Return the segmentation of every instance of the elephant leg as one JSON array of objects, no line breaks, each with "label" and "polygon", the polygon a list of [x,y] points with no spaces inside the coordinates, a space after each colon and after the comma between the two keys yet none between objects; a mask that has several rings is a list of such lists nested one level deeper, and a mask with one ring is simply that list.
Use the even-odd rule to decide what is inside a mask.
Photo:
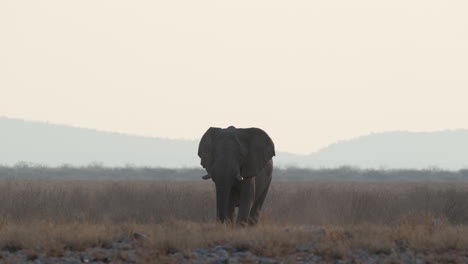
[{"label": "elephant leg", "polygon": [[248,221],[249,225],[253,225],[257,224],[259,215],[266,197],[271,183],[272,177],[271,178],[272,172],[272,165],[271,163],[269,167],[268,165],[265,169],[257,179],[256,186],[258,187],[257,190],[255,199],[253,205],[251,209],[250,214]]},{"label": "elephant leg", "polygon": [[233,223],[234,219],[234,215],[235,207],[236,202],[235,195],[231,194],[231,196],[229,202],[227,214],[227,220],[231,223]]},{"label": "elephant leg", "polygon": [[246,224],[249,218],[250,210],[252,206],[253,202],[255,198],[255,182],[251,177],[250,179],[246,179],[242,182],[240,192],[240,199],[239,210],[237,219],[237,223],[241,225],[242,225]]},{"label": "elephant leg", "polygon": [[[249,222],[248,220],[249,225],[255,225],[258,221],[259,214],[261,210],[268,191],[268,187],[267,187],[258,195],[251,209],[250,213]],[[268,185],[269,187],[269,182]]]}]

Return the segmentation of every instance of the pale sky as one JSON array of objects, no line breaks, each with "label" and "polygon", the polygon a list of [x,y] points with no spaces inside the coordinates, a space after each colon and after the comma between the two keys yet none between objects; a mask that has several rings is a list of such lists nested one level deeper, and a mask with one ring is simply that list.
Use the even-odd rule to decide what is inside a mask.
[{"label": "pale sky", "polygon": [[254,0],[219,1],[193,0],[150,1],[88,0],[73,1],[65,0],[1,0],[0,5],[0,116],[42,121],[141,135],[171,138],[199,139],[209,126],[261,127],[272,137],[278,150],[299,153],[311,153],[336,141],[377,132],[400,130],[421,131],[468,128],[468,1],[397,0],[389,1],[363,0],[296,1]]}]

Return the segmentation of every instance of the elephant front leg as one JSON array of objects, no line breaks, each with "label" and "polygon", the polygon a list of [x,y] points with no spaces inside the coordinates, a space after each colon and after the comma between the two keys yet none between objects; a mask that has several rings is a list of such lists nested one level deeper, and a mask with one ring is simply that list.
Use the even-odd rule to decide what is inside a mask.
[{"label": "elephant front leg", "polygon": [[243,181],[241,185],[240,194],[240,201],[238,215],[237,219],[237,223],[241,225],[245,225],[247,223],[249,216],[250,211],[255,197],[255,181],[251,178],[243,180]]},{"label": "elephant front leg", "polygon": [[230,223],[234,223],[234,214],[236,202],[236,199],[238,199],[235,194],[236,193],[232,192],[231,195],[229,202],[227,214],[227,218]]},{"label": "elephant front leg", "polygon": [[[269,176],[261,178],[257,177],[256,180],[256,188],[257,186],[254,202],[250,212],[249,220],[249,225],[255,225],[257,224],[260,211],[264,202],[269,189],[269,187],[271,183],[271,171],[270,169]],[[264,188],[259,188],[261,186]]]}]

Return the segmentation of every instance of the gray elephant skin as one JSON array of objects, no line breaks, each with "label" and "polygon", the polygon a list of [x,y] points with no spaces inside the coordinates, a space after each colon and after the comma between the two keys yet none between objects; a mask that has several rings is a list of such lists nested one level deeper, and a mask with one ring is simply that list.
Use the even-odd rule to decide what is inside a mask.
[{"label": "gray elephant skin", "polygon": [[201,164],[206,170],[208,174],[202,177],[204,180],[212,179],[215,184],[216,190],[216,198],[217,220],[222,223],[229,222],[233,223],[234,217],[235,207],[238,207],[237,223],[241,225],[255,225],[258,221],[259,214],[268,191],[272,178],[273,165],[272,158],[275,154],[274,144],[270,137],[262,130],[258,128],[251,128],[239,129],[232,126],[225,129],[212,127],[207,130],[203,136],[199,145],[198,154],[201,159]]}]

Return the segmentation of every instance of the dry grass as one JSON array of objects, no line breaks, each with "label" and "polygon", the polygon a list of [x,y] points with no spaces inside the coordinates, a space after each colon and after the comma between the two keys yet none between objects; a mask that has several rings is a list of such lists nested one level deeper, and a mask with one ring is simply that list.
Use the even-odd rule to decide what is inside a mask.
[{"label": "dry grass", "polygon": [[[238,228],[214,223],[214,190],[212,184],[206,182],[108,181],[36,181],[2,180],[0,184],[0,248],[12,251],[24,248],[30,250],[33,259],[36,250],[46,251],[50,255],[60,255],[65,249],[80,250],[94,246],[107,247],[120,236],[126,235],[130,236],[135,232],[143,233],[151,239],[142,245],[150,255],[163,255],[177,251],[188,253],[193,248],[229,243],[240,249],[247,249],[267,256],[288,254],[297,246],[314,242],[314,253],[333,258],[340,257],[353,248],[365,248],[374,253],[391,254],[397,244],[423,252],[443,252],[449,250],[467,250],[468,244],[468,184],[427,183],[274,183],[268,196],[261,222],[256,228]],[[326,228],[325,235],[314,235],[312,231],[320,227]]]}]

